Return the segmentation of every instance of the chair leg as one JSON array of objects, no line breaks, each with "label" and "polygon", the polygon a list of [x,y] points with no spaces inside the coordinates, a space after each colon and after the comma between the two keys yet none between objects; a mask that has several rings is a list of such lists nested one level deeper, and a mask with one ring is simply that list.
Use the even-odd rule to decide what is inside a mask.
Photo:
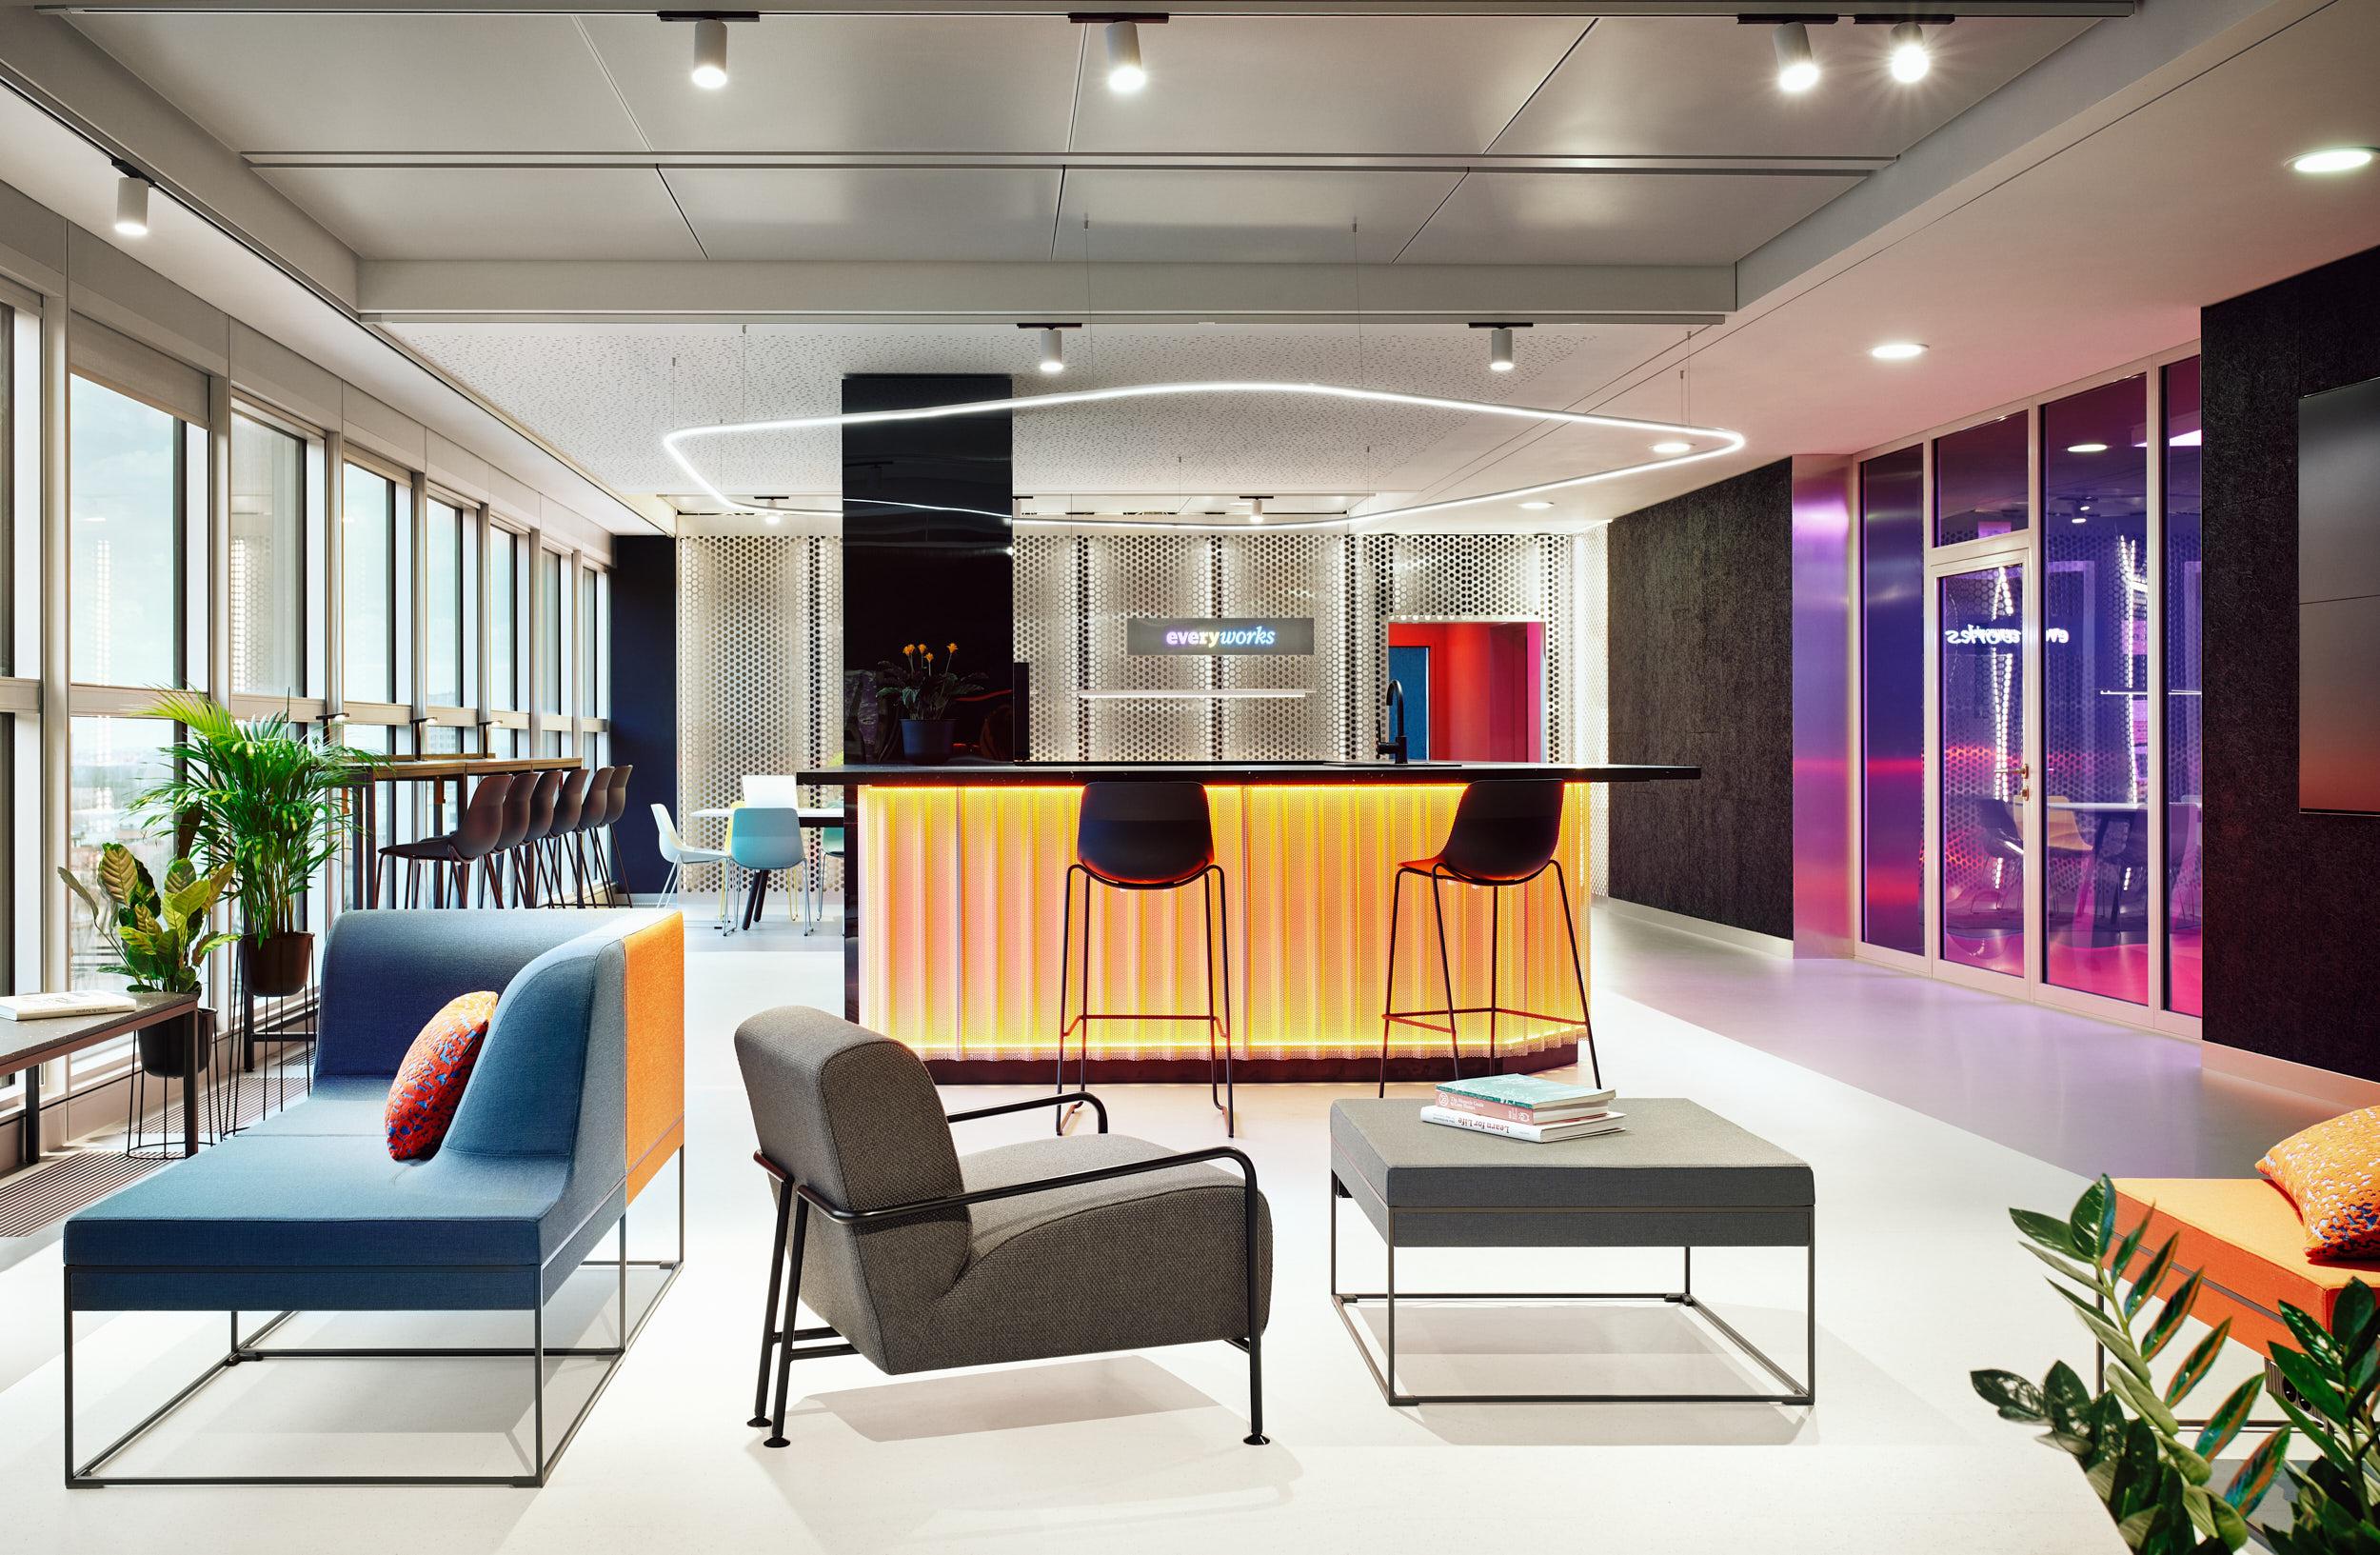
[{"label": "chair leg", "polygon": [[1233,1073],[1232,994],[1230,973],[1231,934],[1230,927],[1227,873],[1219,867],[1215,871],[1221,942],[1219,947],[1210,935],[1210,959],[1220,959],[1223,1005],[1221,1029],[1223,1050],[1224,1104],[1228,1138],[1236,1137],[1236,1095]]},{"label": "chair leg", "polygon": [[1389,925],[1387,966],[1382,1006],[1378,1075],[1375,1096],[1385,1098],[1385,1077],[1392,1024],[1389,1012],[1395,1007],[1395,975],[1402,882],[1408,872],[1399,867],[1393,877],[1391,920]]},{"label": "chair leg", "polygon": [[[1078,1091],[1088,1091],[1088,1047],[1092,1017],[1089,1009],[1094,949],[1094,934],[1098,918],[1094,904],[1095,880],[1086,868],[1083,875],[1084,928],[1081,991],[1081,1004],[1077,1015],[1081,1024],[1078,1047]],[[1076,1107],[1062,1110],[1069,1115],[1080,1110]]]},{"label": "chair leg", "polygon": [[1499,887],[1490,887],[1491,915],[1491,946],[1489,961],[1490,973],[1488,1002],[1488,1074],[1500,1073],[1497,1046],[1500,956],[1500,904],[1503,890]]},{"label": "chair leg", "polygon": [[783,1297],[778,1364],[772,1434],[764,1445],[779,1449],[789,1445],[784,1433],[793,1349],[791,1336],[796,1328],[808,1218],[808,1201],[801,1200],[788,1185],[783,1190],[785,1197],[794,1200],[792,1252]]},{"label": "chair leg", "polygon": [[[772,1184],[777,1201],[767,1295],[764,1309],[762,1337],[753,1414],[747,1425],[757,1428],[770,1424],[767,1408],[767,1389],[772,1350],[780,1336],[777,1312],[780,1297],[791,1207],[797,1196],[783,1184]],[[791,1325],[789,1321],[783,1332],[790,1334]]]},{"label": "chair leg", "polygon": [[1263,1431],[1260,1349],[1262,1326],[1259,1319],[1259,1199],[1253,1165],[1242,1156],[1239,1164],[1246,1176],[1243,1193],[1243,1266],[1250,1398],[1250,1432],[1243,1440],[1246,1445],[1260,1445],[1269,1442]]},{"label": "chair leg", "polygon": [[[1061,999],[1055,1076],[1055,1094],[1062,1095],[1064,1088],[1064,1060],[1067,1030],[1066,1007],[1072,978],[1072,917],[1075,877],[1080,867],[1069,865],[1064,877],[1061,934]],[[1062,1135],[1067,1107],[1053,1107],[1054,1133]]]},{"label": "chair leg", "polygon": [[1590,1008],[1573,912],[1567,891],[1565,873],[1559,862],[1556,860],[1552,866],[1560,898],[1564,927],[1568,932],[1574,974],[1581,1007],[1581,1027],[1586,1039],[1593,1083],[1597,1088],[1601,1089],[1599,1064],[1593,1032]]},{"label": "chair leg", "polygon": [[1456,1081],[1461,1080],[1458,1037],[1459,1019],[1455,1010],[1451,979],[1451,963],[1446,941],[1442,903],[1442,877],[1433,873],[1431,877],[1433,906],[1447,1018],[1450,1056]]}]

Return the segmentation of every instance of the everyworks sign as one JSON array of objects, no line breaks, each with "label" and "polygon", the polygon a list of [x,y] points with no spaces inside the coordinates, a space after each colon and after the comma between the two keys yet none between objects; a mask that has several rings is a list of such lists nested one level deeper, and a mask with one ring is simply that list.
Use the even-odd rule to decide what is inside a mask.
[{"label": "everyworks sign", "polygon": [[1256,619],[1252,618],[1160,619],[1140,618],[1127,620],[1127,652],[1133,654],[1176,655],[1311,655],[1314,651],[1314,623],[1312,619]]}]

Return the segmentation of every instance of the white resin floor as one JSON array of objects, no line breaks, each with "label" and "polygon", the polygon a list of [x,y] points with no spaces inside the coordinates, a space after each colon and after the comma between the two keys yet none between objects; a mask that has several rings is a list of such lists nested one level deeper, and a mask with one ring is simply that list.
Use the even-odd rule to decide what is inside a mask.
[{"label": "white resin floor", "polygon": [[[2006,1206],[2065,1209],[2097,1134],[2114,1165],[2237,1154],[2240,1135],[2321,1109],[2273,1092],[2193,1100],[2189,1048],[1863,967],[1781,962],[1597,914],[1597,1022],[1607,1076],[1634,1095],[1688,1095],[1812,1162],[1819,1189],[1817,1408],[1737,1405],[1387,1408],[1326,1300],[1326,1106],[1341,1087],[1243,1087],[1240,1145],[1255,1158],[1276,1219],[1276,1290],[1265,1347],[1269,1447],[1244,1447],[1245,1358],[1222,1345],[890,1380],[855,1357],[799,1365],[788,1450],[765,1450],[748,1417],[770,1214],[728,1039],[741,1017],[781,1002],[840,1007],[839,943],[783,927],[726,942],[699,927],[690,971],[688,1262],[545,1489],[127,1488],[69,1493],[60,1483],[59,1260],[54,1239],[0,1272],[0,1548],[30,1551],[1435,1551],[1483,1544],[1636,1551],[2119,1551],[2122,1545],[2072,1465],[1973,1399],[1968,1369],[2088,1360],[2080,1331],[2013,1239]],[[237,1367],[120,1462],[126,1471],[514,1471],[526,1432],[526,1363],[301,1361]],[[1676,1309],[1557,1307],[1404,1313],[1409,1382],[1428,1386],[1596,1386],[1622,1377],[1700,1386],[1736,1375]],[[222,1348],[224,1319],[86,1318],[75,1355],[86,1450],[167,1396]],[[1667,1283],[1676,1254],[1410,1254],[1399,1262],[1408,1287],[1579,1288]],[[1711,1251],[1695,1260],[1696,1287],[1792,1369],[1800,1366],[1802,1266],[1794,1254]],[[1117,1129],[1187,1148],[1221,1140],[1202,1087],[1103,1087]],[[291,1324],[294,1342],[521,1343],[490,1320],[340,1318]],[[548,1343],[608,1333],[609,1275],[585,1273],[560,1305]],[[1377,1240],[1354,1210],[1341,1211],[1346,1279],[1378,1279]],[[668,1243],[666,1179],[635,1211],[635,1257]],[[548,1420],[566,1419],[596,1363],[554,1363]],[[1029,1137],[1044,1119],[966,1125],[962,1149]],[[1995,1023],[2013,1051],[1989,1063]],[[1000,1093],[953,1090],[952,1108]]]}]

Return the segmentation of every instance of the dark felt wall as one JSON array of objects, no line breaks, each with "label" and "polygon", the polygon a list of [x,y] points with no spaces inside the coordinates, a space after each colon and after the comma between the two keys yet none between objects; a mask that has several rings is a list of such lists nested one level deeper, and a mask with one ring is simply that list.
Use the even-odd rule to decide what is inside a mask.
[{"label": "dark felt wall", "polygon": [[1793,936],[1792,464],[1783,460],[1618,519],[1608,531],[1610,749],[1613,761],[1697,764],[1704,771],[1698,782],[1613,786],[1610,798],[1609,890],[1614,897],[1782,938]]},{"label": "dark felt wall", "polygon": [[2373,249],[2203,309],[2205,597],[2206,947],[2204,1034],[2208,1041],[2380,1080],[2380,954],[2375,954],[2374,903],[2380,902],[2380,819],[2300,814],[2297,777],[2297,415],[2300,397],[2380,375],[2380,249]]},{"label": "dark felt wall", "polygon": [[675,540],[657,535],[614,537],[610,627],[612,674],[611,761],[633,766],[626,810],[614,829],[623,880],[631,891],[658,892],[666,872],[650,807],[657,802],[677,815],[676,573]]}]

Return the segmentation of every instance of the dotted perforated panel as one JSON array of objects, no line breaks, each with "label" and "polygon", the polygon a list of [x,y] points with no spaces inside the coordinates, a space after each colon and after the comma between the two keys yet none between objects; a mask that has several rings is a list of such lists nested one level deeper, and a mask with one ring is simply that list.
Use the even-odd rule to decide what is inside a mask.
[{"label": "dotted perforated panel", "polygon": [[1016,660],[1030,665],[1030,748],[1036,761],[1078,760],[1081,748],[1074,692],[1080,688],[1077,643],[1081,610],[1077,581],[1080,542],[1075,537],[1027,531],[1015,537],[1013,571],[1014,604],[1013,651]]},{"label": "dotted perforated panel", "polygon": [[[1189,690],[1212,688],[1214,660],[1200,657],[1126,654],[1124,622],[1133,617],[1196,617],[1216,615],[1213,541],[1205,536],[1119,534],[1085,537],[1086,596],[1081,613],[1090,630],[1083,689]],[[1088,703],[1089,756],[1093,760],[1149,761],[1206,758],[1214,751],[1214,705],[1207,700],[1099,700]]]},{"label": "dotted perforated panel", "polygon": [[1313,618],[1316,623],[1315,653],[1310,656],[1255,656],[1220,659],[1221,686],[1228,688],[1291,688],[1308,693],[1299,698],[1231,701],[1220,704],[1220,758],[1230,760],[1289,760],[1347,757],[1347,637],[1340,625],[1350,616],[1340,554],[1350,543],[1346,537],[1276,532],[1223,535],[1216,539],[1220,577],[1220,616]]}]

